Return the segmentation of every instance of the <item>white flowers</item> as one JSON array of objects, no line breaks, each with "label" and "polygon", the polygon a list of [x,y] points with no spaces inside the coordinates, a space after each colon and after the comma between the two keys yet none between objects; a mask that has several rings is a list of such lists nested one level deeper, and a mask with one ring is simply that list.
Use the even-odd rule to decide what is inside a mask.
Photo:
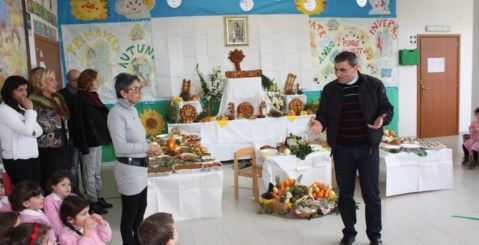
[{"label": "white flowers", "polygon": [[208,79],[205,79],[202,73],[199,72],[199,65],[197,65],[196,68],[197,73],[200,79],[200,90],[199,92],[202,99],[208,102],[213,102],[220,101],[222,95],[224,84],[226,79],[222,73],[219,66],[212,68],[212,73],[207,76]]},{"label": "white flowers", "polygon": [[278,84],[274,82],[267,90],[267,94],[268,96],[271,100],[274,106],[279,110],[284,106],[284,96],[283,92],[279,88]]}]

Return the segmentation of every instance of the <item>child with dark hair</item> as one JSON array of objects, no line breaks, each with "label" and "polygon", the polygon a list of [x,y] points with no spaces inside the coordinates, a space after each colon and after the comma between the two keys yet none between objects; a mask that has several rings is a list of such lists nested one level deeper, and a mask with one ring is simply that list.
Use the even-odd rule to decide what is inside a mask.
[{"label": "child with dark hair", "polygon": [[90,244],[101,245],[106,244],[111,241],[112,231],[110,225],[98,214],[89,215],[89,202],[84,198],[77,196],[68,196],[63,201],[60,208],[60,218],[64,225],[65,225],[59,237],[59,243],[63,245],[78,244]]},{"label": "child with dark hair", "polygon": [[[9,198],[13,211],[19,212],[20,220],[24,223],[38,222],[46,225],[51,228],[51,224],[47,216],[42,212],[44,199],[42,195],[40,186],[37,183],[29,181],[23,181],[15,186]],[[49,242],[55,243],[56,240],[54,231],[52,230],[49,234]]]},{"label": "child with dark hair", "polygon": [[54,243],[49,242],[49,233],[51,233],[50,227],[40,223],[35,222],[33,223],[23,223],[13,228],[11,228],[3,234],[2,234],[0,239],[0,243],[6,245],[49,245]]},{"label": "child with dark hair", "polygon": [[12,228],[17,226],[20,224],[20,220],[18,214],[15,212],[3,212],[5,213],[0,213],[0,234],[4,234],[2,233]]},{"label": "child with dark hair", "polygon": [[[479,107],[474,110],[475,114],[476,120],[471,122],[470,127],[469,125],[470,138],[463,144],[464,158],[462,164],[463,165],[465,165],[469,163],[468,167],[471,169],[476,167],[478,165],[479,137]],[[469,156],[473,156],[473,160],[470,164],[469,162]]]},{"label": "child with dark hair", "polygon": [[178,234],[176,230],[172,216],[170,213],[159,212],[152,215],[147,218],[139,225],[138,230],[138,239],[141,245],[175,245],[178,240]]},{"label": "child with dark hair", "polygon": [[52,173],[52,174],[47,182],[47,186],[51,192],[48,196],[45,197],[44,204],[44,210],[45,214],[51,222],[52,228],[57,236],[59,235],[63,227],[63,223],[60,219],[60,208],[61,204],[66,197],[72,195],[71,177],[71,173],[66,170],[59,170]]},{"label": "child with dark hair", "polygon": [[0,176],[0,213],[3,212],[8,212],[12,211],[10,203],[8,199],[8,196],[5,196],[5,189],[3,184],[3,180]]}]

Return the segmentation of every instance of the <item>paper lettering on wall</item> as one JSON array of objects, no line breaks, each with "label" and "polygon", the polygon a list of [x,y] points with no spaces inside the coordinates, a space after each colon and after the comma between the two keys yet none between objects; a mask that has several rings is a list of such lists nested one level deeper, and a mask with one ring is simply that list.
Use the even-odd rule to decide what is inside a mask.
[{"label": "paper lettering on wall", "polygon": [[369,15],[387,15],[391,14],[389,7],[389,0],[369,0],[369,2],[372,8],[373,9],[369,11]]},{"label": "paper lettering on wall", "polygon": [[150,18],[151,18],[150,10],[154,8],[155,4],[155,0],[117,0],[115,4],[115,9],[118,14],[123,15],[127,18],[129,19]]},{"label": "paper lettering on wall", "polygon": [[445,58],[443,57],[439,57],[441,58],[428,58],[427,61],[427,72],[430,73],[438,73],[445,72]]},{"label": "paper lettering on wall", "polygon": [[395,19],[349,19],[310,18],[309,22],[313,73],[313,79],[321,88],[327,83],[336,79],[334,68],[334,58],[342,51],[348,51],[356,53],[360,60],[360,72],[380,78],[387,86],[397,86],[397,75],[396,71],[397,63],[397,40],[397,29]]},{"label": "paper lettering on wall", "polygon": [[97,69],[100,82],[99,93],[101,98],[104,103],[116,103],[116,95],[114,89],[114,77],[121,72],[127,72],[138,76],[143,87],[142,100],[156,100],[156,86],[154,82],[154,64],[153,60],[154,51],[151,40],[151,22],[124,22],[120,23],[89,24],[85,25],[62,25],[66,71],[73,68],[81,70],[88,68]]},{"label": "paper lettering on wall", "polygon": [[79,20],[100,20],[108,18],[108,1],[102,0],[91,0],[87,1],[83,0],[71,0],[70,4],[71,6],[71,12],[73,16]]},{"label": "paper lettering on wall", "polygon": [[242,10],[247,12],[253,9],[254,3],[254,1],[252,0],[240,0],[240,6]]}]

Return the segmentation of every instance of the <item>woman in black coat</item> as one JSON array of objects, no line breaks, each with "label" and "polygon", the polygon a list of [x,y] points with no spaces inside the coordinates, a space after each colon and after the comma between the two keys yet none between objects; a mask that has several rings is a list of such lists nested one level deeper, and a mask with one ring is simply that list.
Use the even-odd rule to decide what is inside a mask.
[{"label": "woman in black coat", "polygon": [[82,172],[86,195],[90,203],[90,210],[99,214],[104,214],[108,212],[104,208],[112,207],[112,205],[106,202],[102,195],[101,165],[102,159],[102,146],[110,144],[111,140],[107,125],[108,110],[99,97],[96,91],[99,87],[98,72],[91,69],[87,69],[80,73],[78,80],[78,90],[73,99],[73,116],[75,123],[73,133],[74,146],[80,150],[81,154],[82,168]]}]

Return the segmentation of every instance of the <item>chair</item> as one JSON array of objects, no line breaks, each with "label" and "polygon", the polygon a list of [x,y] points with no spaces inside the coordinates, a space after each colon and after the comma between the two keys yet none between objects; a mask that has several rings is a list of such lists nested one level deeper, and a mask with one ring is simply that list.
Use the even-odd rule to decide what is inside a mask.
[{"label": "chair", "polygon": [[[256,202],[258,202],[259,193],[258,184],[258,180],[262,175],[262,168],[256,166],[256,151],[254,147],[249,147],[240,149],[234,153],[234,183],[235,199],[238,199],[239,195],[238,184],[238,176],[248,177],[252,178],[253,184],[253,191],[254,197]],[[252,166],[243,169],[239,169],[239,159],[246,156],[251,157]]]}]

